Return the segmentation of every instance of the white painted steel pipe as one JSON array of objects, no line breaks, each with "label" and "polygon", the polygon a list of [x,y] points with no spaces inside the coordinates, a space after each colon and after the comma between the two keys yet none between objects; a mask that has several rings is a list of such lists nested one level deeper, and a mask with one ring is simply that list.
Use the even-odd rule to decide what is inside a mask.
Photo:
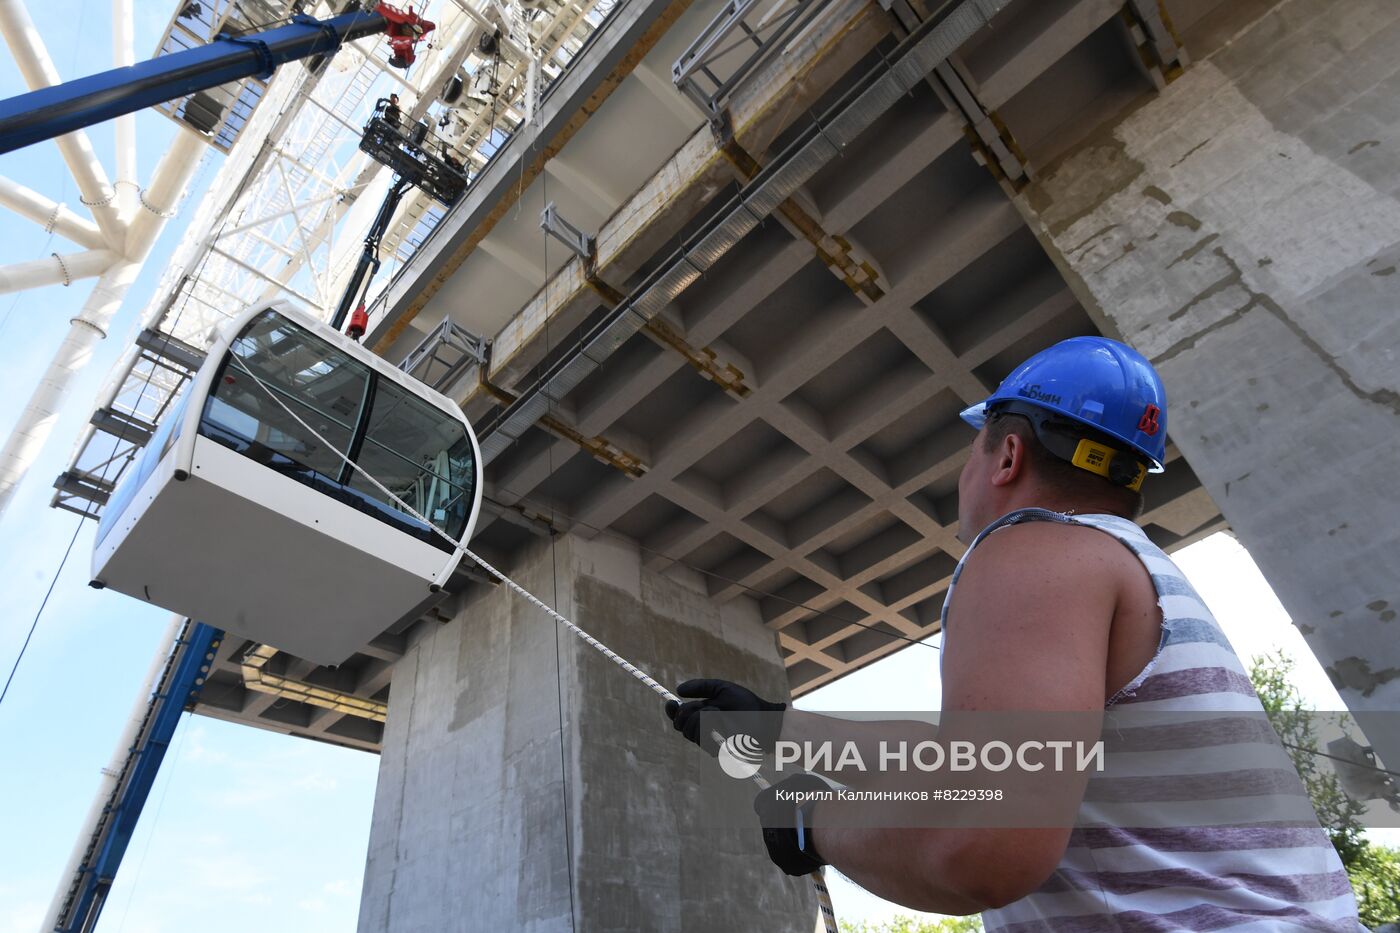
[{"label": "white painted steel pipe", "polygon": [[129,256],[112,264],[100,277],[81,313],[72,320],[70,330],[32,393],[0,455],[0,515],[4,511],[22,479],[42,449],[58,417],[76,375],[86,366],[141,268],[142,263],[170,215],[206,149],[202,140],[193,133],[181,130],[157,167],[150,186],[141,199],[141,210],[133,219],[126,241]]},{"label": "white painted steel pipe", "polygon": [[[136,114],[128,113],[114,119],[116,155],[116,184],[120,217],[125,222],[131,218],[139,203],[139,192],[136,150]],[[112,15],[113,67],[125,67],[134,65],[133,6],[132,0],[112,0]]]},{"label": "white painted steel pipe", "polygon": [[149,186],[140,196],[139,205],[130,223],[126,245],[126,257],[132,261],[139,262],[144,260],[166,222],[173,214],[186,187],[207,150],[206,140],[191,131],[180,129],[155,169]]},{"label": "white painted steel pipe", "polygon": [[90,361],[96,346],[106,335],[105,327],[119,308],[124,295],[141,267],[137,263],[119,262],[102,275],[79,316],[72,319],[70,329],[33,391],[0,455],[0,514],[6,508],[15,490],[42,449],[58,418],[69,393],[73,379]]},{"label": "white painted steel pipe", "polygon": [[[115,201],[115,194],[86,134],[79,131],[58,137],[55,141],[81,193],[83,201],[91,208],[95,220],[111,248],[120,248],[126,235]],[[60,78],[40,35],[21,0],[0,0],[0,30],[28,87],[33,91],[60,83]]]},{"label": "white painted steel pipe", "polygon": [[44,258],[6,265],[0,268],[0,294],[57,284],[69,285],[73,282],[102,275],[118,261],[118,257],[109,249],[99,249],[76,253],[59,254],[55,252]]},{"label": "white painted steel pipe", "polygon": [[105,250],[108,244],[96,224],[72,211],[65,205],[57,203],[43,195],[6,177],[0,176],[0,204],[16,213],[73,242],[90,250]]}]

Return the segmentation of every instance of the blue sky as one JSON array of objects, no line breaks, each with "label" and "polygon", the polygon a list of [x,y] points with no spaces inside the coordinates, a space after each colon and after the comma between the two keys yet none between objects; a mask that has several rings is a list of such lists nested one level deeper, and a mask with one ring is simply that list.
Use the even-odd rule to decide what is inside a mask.
[{"label": "blue sky", "polygon": [[[99,928],[103,932],[155,933],[188,929],[195,915],[203,931],[334,931],[354,929],[377,767],[377,757],[187,715],[177,733]],[[125,597],[86,588],[93,529],[90,523],[82,531],[0,714],[6,766],[0,780],[0,930],[33,930],[43,914],[168,616]],[[169,225],[92,363],[78,380],[49,443],[0,523],[0,590],[7,594],[0,620],[0,660],[6,674],[79,518],[48,507],[52,480],[63,467],[95,394],[121,351],[192,211],[186,209]],[[1245,657],[1282,645],[1307,662],[1299,682],[1318,708],[1339,708],[1336,696],[1243,549],[1230,538],[1219,536],[1184,552],[1181,561]],[[0,396],[10,400],[0,414],[4,434],[91,288],[91,281],[0,297]],[[937,651],[911,647],[804,699],[802,707],[831,710],[930,709],[938,706]],[[95,0],[49,0],[29,7],[64,78],[100,70],[110,63],[109,5]],[[81,210],[77,191],[52,143],[0,157],[0,173]],[[0,211],[0,263],[20,262],[75,248],[6,211]],[[140,176],[145,182],[176,129],[162,116],[149,112],[138,115]],[[136,55],[149,55],[165,26],[172,4],[141,2],[137,6]],[[839,915],[885,917],[896,910],[838,880],[833,885]],[[21,93],[25,87],[7,55],[0,63],[0,98]],[[109,173],[113,174],[111,128],[88,131]],[[221,157],[208,156],[192,185],[193,198],[209,183]]]}]

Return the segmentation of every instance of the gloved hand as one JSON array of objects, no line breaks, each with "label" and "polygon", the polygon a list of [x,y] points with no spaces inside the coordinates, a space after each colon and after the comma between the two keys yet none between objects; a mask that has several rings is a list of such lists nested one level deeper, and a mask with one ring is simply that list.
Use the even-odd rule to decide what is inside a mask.
[{"label": "gloved hand", "polygon": [[699,698],[682,703],[672,700],[666,702],[665,711],[677,731],[712,755],[718,755],[718,747],[711,733],[717,731],[726,738],[737,733],[750,735],[759,742],[765,754],[771,753],[781,733],[783,714],[788,704],[767,701],[740,684],[718,679],[691,679],[675,688],[678,696]]},{"label": "gloved hand", "polygon": [[[763,790],[755,797],[753,805],[762,827],[764,840],[770,858],[784,873],[794,876],[810,874],[826,864],[817,851],[812,836],[811,811],[831,788],[830,784],[811,774],[799,773]],[[788,794],[818,794],[814,799],[791,799]],[[780,792],[789,799],[779,799]]]}]

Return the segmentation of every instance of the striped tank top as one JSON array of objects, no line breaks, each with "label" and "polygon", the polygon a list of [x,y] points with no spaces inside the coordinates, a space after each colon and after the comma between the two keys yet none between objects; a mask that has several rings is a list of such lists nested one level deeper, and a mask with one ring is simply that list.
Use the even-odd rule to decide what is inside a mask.
[{"label": "striped tank top", "polygon": [[1037,890],[1008,906],[982,914],[988,933],[1108,933],[1112,931],[1291,930],[1362,931],[1348,878],[1258,700],[1242,664],[1207,607],[1176,565],[1131,520],[1107,514],[1072,515],[1037,508],[1014,511],[982,530],[955,569],[941,616],[947,639],[948,606],[968,554],[995,529],[1023,521],[1051,521],[1094,527],[1118,539],[1141,560],[1150,574],[1164,618],[1157,652],[1148,665],[1106,704],[1104,771],[1092,774],[1065,852],[1055,871]]}]

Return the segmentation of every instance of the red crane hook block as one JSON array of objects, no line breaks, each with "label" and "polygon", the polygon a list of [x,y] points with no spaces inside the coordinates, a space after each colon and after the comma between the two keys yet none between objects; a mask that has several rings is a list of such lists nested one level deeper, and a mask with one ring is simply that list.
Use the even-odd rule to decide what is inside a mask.
[{"label": "red crane hook block", "polygon": [[389,23],[387,31],[388,40],[393,53],[388,64],[405,70],[415,61],[417,44],[428,33],[435,29],[435,23],[427,20],[415,13],[411,6],[407,11],[386,3],[380,3],[375,10]]}]

